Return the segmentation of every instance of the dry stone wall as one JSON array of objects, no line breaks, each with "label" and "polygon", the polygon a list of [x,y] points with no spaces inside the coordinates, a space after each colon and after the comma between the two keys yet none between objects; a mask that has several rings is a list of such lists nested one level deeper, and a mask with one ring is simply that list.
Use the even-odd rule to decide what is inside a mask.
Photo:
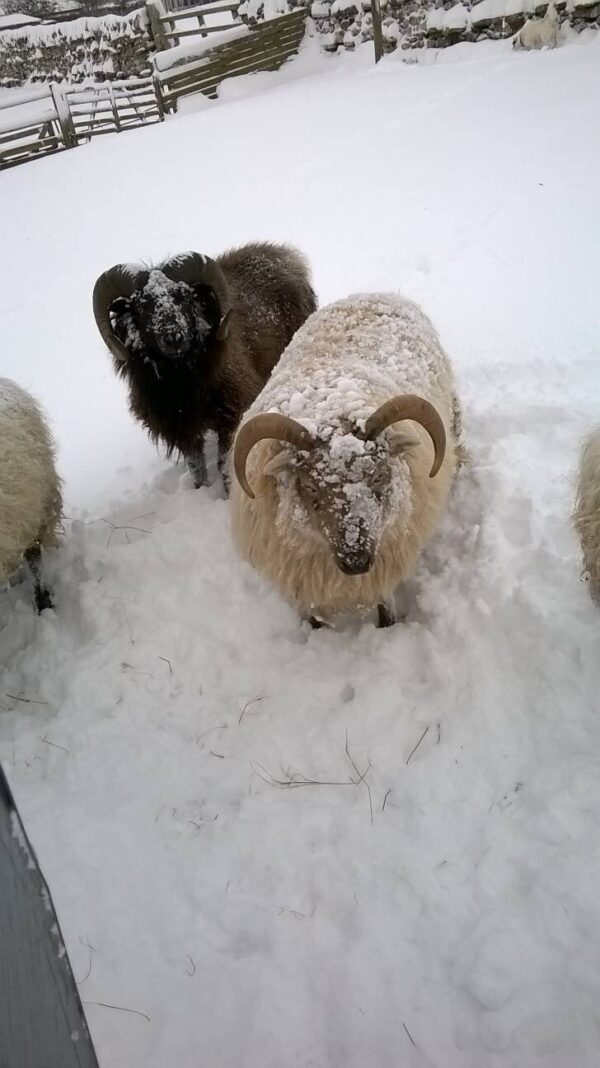
[{"label": "dry stone wall", "polygon": [[145,9],[141,8],[126,17],[111,15],[98,18],[82,18],[66,23],[36,26],[0,33],[0,86],[10,88],[33,82],[55,81],[86,82],[99,82],[138,75],[149,66],[148,54],[152,46],[148,31]]},{"label": "dry stone wall", "polygon": [[[386,51],[431,47],[440,48],[463,41],[475,41],[512,37],[530,16],[545,14],[548,0],[466,0],[458,3],[454,0],[380,0],[383,20],[384,47]],[[311,14],[325,50],[333,52],[342,49],[353,50],[359,43],[372,39],[371,0],[312,0]],[[555,5],[562,21],[577,31],[590,26],[600,29],[600,0],[560,0]]]}]

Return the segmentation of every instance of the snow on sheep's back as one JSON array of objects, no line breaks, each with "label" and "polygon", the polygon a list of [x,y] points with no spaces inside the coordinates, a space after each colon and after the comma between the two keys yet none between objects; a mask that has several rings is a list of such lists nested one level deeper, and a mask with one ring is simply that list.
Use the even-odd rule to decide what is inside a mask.
[{"label": "snow on sheep's back", "polygon": [[[598,366],[599,122],[598,42],[576,41],[550,54],[513,55],[508,42],[459,47],[409,66],[397,54],[372,68],[370,49],[339,61],[303,56],[280,75],[224,87],[222,99],[152,129],[110,138],[0,175],[4,252],[1,269],[2,370],[38,395],[54,424],[66,486],[68,537],[49,568],[56,591],[57,615],[34,619],[25,592],[16,587],[0,602],[0,754],[50,885],[102,1065],[240,1068],[394,1066],[596,1068],[600,971],[591,931],[599,927],[598,860],[591,846],[600,814],[597,761],[598,617],[582,584],[569,517],[577,440],[599,416]],[[277,595],[235,558],[228,535],[228,508],[216,488],[194,492],[184,469],[164,462],[134,424],[92,321],[91,292],[96,275],[112,264],[192,249],[209,254],[252,238],[288,239],[308,253],[322,303],[357,290],[400,289],[430,314],[456,367],[471,464],[459,477],[449,514],[416,574],[407,623],[379,633],[369,625],[309,634]]]}]

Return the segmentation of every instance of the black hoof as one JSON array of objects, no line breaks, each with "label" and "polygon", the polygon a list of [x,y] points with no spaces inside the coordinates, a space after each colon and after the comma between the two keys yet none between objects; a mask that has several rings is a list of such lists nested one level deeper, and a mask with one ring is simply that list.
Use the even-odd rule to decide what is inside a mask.
[{"label": "black hoof", "polygon": [[44,587],[36,589],[34,598],[36,611],[39,614],[46,609],[50,608],[50,609],[54,608],[54,604],[52,598],[48,589]]},{"label": "black hoof", "polygon": [[394,625],[396,621],[393,613],[385,604],[380,604],[377,606],[378,616],[377,628],[386,628]]}]

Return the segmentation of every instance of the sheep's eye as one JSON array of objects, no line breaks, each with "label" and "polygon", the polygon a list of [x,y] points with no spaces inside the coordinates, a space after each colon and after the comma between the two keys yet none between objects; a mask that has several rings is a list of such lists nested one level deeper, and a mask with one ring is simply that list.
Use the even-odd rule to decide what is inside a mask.
[{"label": "sheep's eye", "polygon": [[318,510],[320,502],[318,488],[309,483],[303,486],[304,492],[314,511]]}]

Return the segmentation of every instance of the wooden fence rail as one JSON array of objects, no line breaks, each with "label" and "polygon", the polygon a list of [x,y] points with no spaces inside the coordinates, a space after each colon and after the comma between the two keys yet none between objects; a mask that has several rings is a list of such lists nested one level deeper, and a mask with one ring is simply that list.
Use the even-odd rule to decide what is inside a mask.
[{"label": "wooden fence rail", "polygon": [[[297,53],[304,35],[307,15],[305,7],[251,26],[239,19],[224,26],[207,25],[205,20],[227,11],[237,15],[241,0],[217,0],[201,6],[166,12],[159,0],[153,0],[147,6],[160,62],[155,56],[154,75],[88,87],[66,86],[53,83],[18,94],[17,101],[8,97],[0,101],[0,170],[50,153],[72,148],[99,135],[123,131],[164,120],[166,113],[176,111],[178,99],[197,92],[216,98],[219,84],[226,79],[260,71],[273,71]],[[178,55],[172,45],[178,37],[199,36],[198,54],[194,58]],[[229,38],[211,47],[206,35],[226,29],[232,31]],[[199,22],[197,28],[181,31],[174,22],[194,18]],[[168,52],[173,51],[172,63]]]},{"label": "wooden fence rail", "polygon": [[[33,87],[23,92],[19,92],[19,104],[23,105],[44,99],[49,96],[50,92],[49,86],[47,85]],[[14,102],[8,97],[4,97],[0,96],[0,111],[14,107]]]},{"label": "wooden fence rail", "polygon": [[31,158],[42,156],[58,151],[66,147],[65,135],[69,139],[70,131],[63,128],[64,110],[58,94],[53,91],[55,87],[47,85],[19,95],[18,103],[14,104],[8,100],[0,101],[0,168],[11,166]]},{"label": "wooden fence rail", "polygon": [[22,162],[34,156],[42,156],[58,150],[64,147],[60,133],[56,131],[53,121],[46,123],[36,123],[21,127],[18,131],[0,134],[0,169]]},{"label": "wooden fence rail", "polygon": [[217,95],[218,86],[226,79],[260,71],[273,71],[297,53],[304,35],[307,13],[305,8],[299,8],[290,13],[248,28],[248,32],[240,35],[238,26],[237,33],[231,39],[211,49],[206,49],[201,57],[163,70],[157,69],[155,73],[157,92],[161,95],[165,112],[175,110],[178,98],[191,94],[201,92],[213,98]]},{"label": "wooden fence rail", "polygon": [[[211,33],[226,31],[237,25],[243,24],[239,17],[219,25],[205,23],[207,18],[228,12],[236,17],[242,0],[219,0],[175,11],[166,11],[160,0],[154,0],[146,5],[152,33],[158,50],[163,50],[169,47],[172,41],[176,43],[179,39],[197,35],[205,36]],[[197,19],[197,27],[182,30],[176,27],[176,23],[191,18]]]},{"label": "wooden fence rail", "polygon": [[93,137],[101,134],[118,132],[161,121],[164,115],[160,99],[157,98],[153,81],[151,77],[123,82],[110,83],[88,89],[68,88],[66,95],[77,142],[88,141]]},{"label": "wooden fence rail", "polygon": [[153,78],[149,76],[144,79],[136,79],[90,87],[64,86],[52,83],[29,93],[20,94],[16,102],[3,100],[0,106],[0,169],[54,152],[74,147],[100,134],[118,132],[161,121],[165,117],[161,98],[157,95]]}]

